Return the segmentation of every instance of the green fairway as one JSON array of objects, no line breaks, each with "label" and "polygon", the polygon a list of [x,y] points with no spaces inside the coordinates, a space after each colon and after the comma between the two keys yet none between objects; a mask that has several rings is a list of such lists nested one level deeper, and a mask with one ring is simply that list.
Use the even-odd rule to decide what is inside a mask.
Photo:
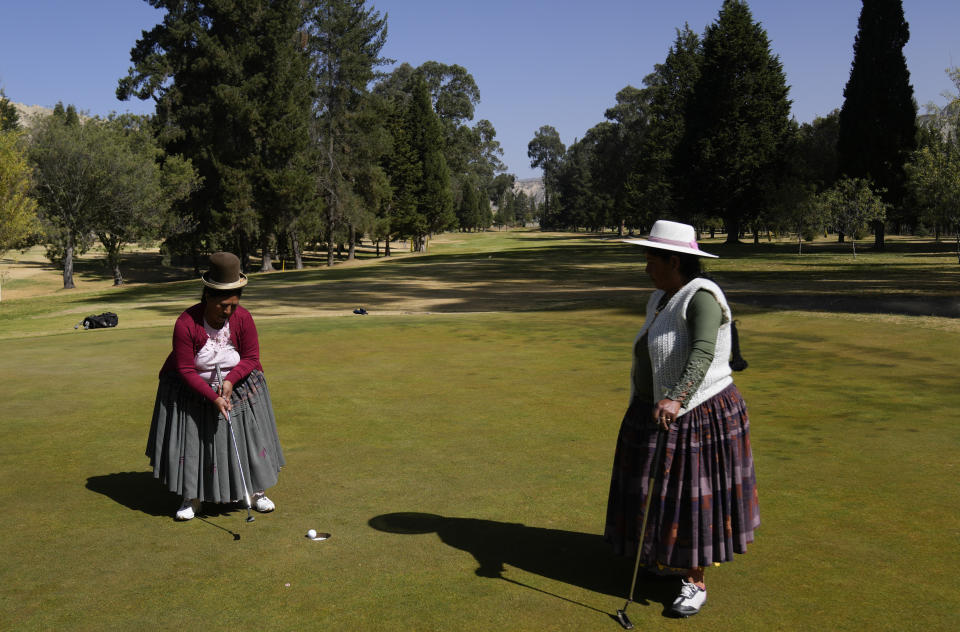
[{"label": "green fairway", "polygon": [[[515,232],[448,236],[431,244],[431,254],[358,266],[253,275],[242,302],[254,314],[287,464],[271,494],[279,509],[248,524],[245,510],[206,505],[202,517],[183,524],[171,519],[180,499],[160,489],[143,455],[160,367],[169,349],[173,320],[200,295],[196,280],[0,302],[0,501],[6,509],[0,584],[0,630],[210,629],[319,630],[619,630],[611,616],[624,602],[633,562],[611,556],[601,538],[615,439],[629,393],[630,349],[649,291],[640,249],[590,236]],[[903,241],[884,254],[860,253],[856,261],[830,243],[798,258],[788,243],[705,247],[724,256],[711,267],[731,294],[749,370],[735,376],[750,410],[762,524],[748,554],[707,573],[709,599],[701,614],[686,621],[662,616],[677,590],[671,580],[644,580],[629,613],[638,630],[954,630],[960,623],[950,574],[960,563],[958,507],[960,330],[955,319],[876,313],[893,294],[910,301],[956,302],[959,265],[947,246]],[[783,290],[815,299],[790,311],[735,302]],[[117,329],[74,332],[72,326],[85,315],[110,309],[121,316]],[[878,309],[832,311],[818,300],[854,295]],[[309,527],[334,534],[328,542],[311,542],[303,536]]]}]

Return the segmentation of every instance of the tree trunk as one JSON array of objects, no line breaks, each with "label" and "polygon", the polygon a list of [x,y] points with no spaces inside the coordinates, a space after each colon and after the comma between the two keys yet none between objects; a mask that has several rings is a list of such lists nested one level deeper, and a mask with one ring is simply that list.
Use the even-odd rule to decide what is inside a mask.
[{"label": "tree trunk", "polygon": [[378,239],[376,240],[375,241],[375,249],[376,257],[379,258],[380,256],[380,240]]},{"label": "tree trunk", "polygon": [[298,270],[303,269],[302,254],[302,249],[297,233],[294,229],[289,235],[295,263],[295,268]]},{"label": "tree trunk", "polygon": [[349,246],[347,260],[351,261],[355,259],[356,237],[356,231],[354,226],[351,223],[349,226]]},{"label": "tree trunk", "polygon": [[739,243],[740,225],[739,218],[727,217],[727,238],[725,243],[730,244],[734,244]]},{"label": "tree trunk", "polygon": [[72,231],[68,230],[66,236],[66,242],[64,254],[63,285],[64,289],[74,289],[75,285],[73,279],[73,262],[74,244]]},{"label": "tree trunk", "polygon": [[107,256],[107,261],[112,271],[114,279],[114,287],[124,285],[124,280],[120,268],[122,245],[117,237],[112,238],[104,234],[98,233],[98,237],[106,250]]},{"label": "tree trunk", "polygon": [[390,236],[388,235],[385,239],[385,241],[384,256],[388,257],[391,256],[390,241]]},{"label": "tree trunk", "polygon": [[874,221],[873,225],[875,237],[874,248],[876,250],[885,250],[885,223],[882,221]]},{"label": "tree trunk", "polygon": [[845,241],[845,235],[843,231],[842,230],[838,232],[838,243],[844,243]]},{"label": "tree trunk", "polygon": [[260,271],[265,272],[276,271],[272,263],[271,250],[271,246],[273,239],[273,233],[265,233],[262,238],[262,261]]},{"label": "tree trunk", "polygon": [[119,256],[112,266],[114,281],[114,286],[123,286],[124,282],[120,267]]}]

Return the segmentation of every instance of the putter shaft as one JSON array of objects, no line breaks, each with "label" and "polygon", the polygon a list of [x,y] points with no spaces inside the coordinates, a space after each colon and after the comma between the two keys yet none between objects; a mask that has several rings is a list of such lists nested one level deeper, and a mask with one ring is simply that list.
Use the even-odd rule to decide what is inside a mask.
[{"label": "putter shaft", "polygon": [[[239,469],[245,497],[247,512],[247,522],[253,522],[254,518],[251,513],[252,504],[245,478],[241,459],[229,411],[224,414],[226,419],[231,437],[234,447]],[[218,363],[215,368],[220,395],[222,395],[223,383],[222,372]]]},{"label": "putter shaft", "polygon": [[663,448],[666,442],[663,431],[658,430],[653,462],[650,473],[650,479],[642,522],[641,523],[640,536],[637,546],[637,551],[630,590],[626,601],[622,609],[617,610],[616,618],[625,629],[632,629],[633,625],[626,613],[626,609],[633,600],[633,598],[646,531],[647,524],[655,485],[661,464]]}]

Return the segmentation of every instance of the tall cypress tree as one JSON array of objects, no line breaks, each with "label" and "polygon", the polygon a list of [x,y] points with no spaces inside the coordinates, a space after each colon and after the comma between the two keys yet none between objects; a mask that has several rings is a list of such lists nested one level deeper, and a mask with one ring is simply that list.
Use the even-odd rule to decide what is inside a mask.
[{"label": "tall cypress tree", "polygon": [[[901,0],[864,0],[859,20],[850,77],[844,91],[844,101],[839,118],[838,154],[841,174],[849,177],[870,179],[878,187],[885,190],[883,200],[892,205],[894,218],[905,220],[903,207],[906,180],[903,167],[916,144],[916,108],[903,48],[909,39],[909,27],[905,19]],[[879,221],[873,223],[875,234],[875,247],[882,249],[884,245],[884,223]]]},{"label": "tall cypress tree", "polygon": [[418,198],[418,211],[426,220],[426,232],[431,234],[445,230],[456,225],[456,219],[453,209],[453,202],[450,186],[450,173],[443,153],[445,145],[441,121],[433,109],[429,90],[423,77],[418,73],[414,78],[407,120],[408,128],[414,141],[413,146],[418,155],[422,168],[422,177]]},{"label": "tall cypress tree", "polygon": [[779,169],[783,147],[789,135],[790,102],[787,97],[789,91],[779,58],[771,53],[766,31],[753,18],[747,3],[741,0],[725,0],[716,22],[707,28],[703,40],[703,58],[699,76],[689,106],[681,155],[687,170],[683,205],[687,217],[717,215],[725,218],[728,233],[727,242],[737,242],[742,225],[757,216],[763,210],[765,195],[764,184],[770,174]]},{"label": "tall cypress tree", "polygon": [[631,222],[633,227],[646,227],[658,218],[669,217],[685,218],[678,207],[678,198],[682,193],[682,182],[677,179],[686,175],[686,161],[678,159],[678,148],[684,136],[688,106],[698,80],[703,56],[700,39],[686,24],[683,29],[677,29],[676,38],[663,63],[655,65],[654,72],[645,77],[642,98],[645,116],[642,129],[633,133],[639,135],[636,158],[627,182]]}]

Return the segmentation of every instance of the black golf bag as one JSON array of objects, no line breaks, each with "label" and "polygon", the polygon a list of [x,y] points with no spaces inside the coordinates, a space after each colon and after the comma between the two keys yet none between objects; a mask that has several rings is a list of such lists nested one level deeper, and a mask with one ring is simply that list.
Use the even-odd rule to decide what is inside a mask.
[{"label": "black golf bag", "polygon": [[92,315],[87,317],[82,321],[82,325],[85,330],[90,329],[114,327],[118,325],[118,315],[112,312],[105,312],[98,315]]}]

